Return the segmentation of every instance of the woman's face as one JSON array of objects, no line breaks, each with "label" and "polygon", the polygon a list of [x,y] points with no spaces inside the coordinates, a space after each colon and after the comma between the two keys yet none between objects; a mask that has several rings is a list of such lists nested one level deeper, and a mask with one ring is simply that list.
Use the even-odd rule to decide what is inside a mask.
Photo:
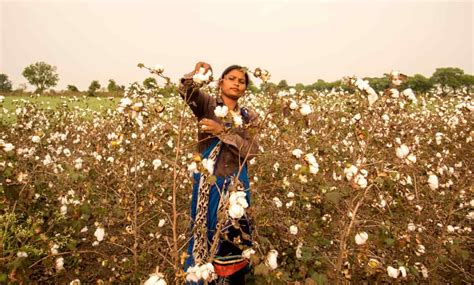
[{"label": "woman's face", "polygon": [[246,90],[246,86],[245,75],[243,71],[235,69],[227,73],[220,82],[221,91],[223,95],[232,99],[236,100],[242,96]]}]

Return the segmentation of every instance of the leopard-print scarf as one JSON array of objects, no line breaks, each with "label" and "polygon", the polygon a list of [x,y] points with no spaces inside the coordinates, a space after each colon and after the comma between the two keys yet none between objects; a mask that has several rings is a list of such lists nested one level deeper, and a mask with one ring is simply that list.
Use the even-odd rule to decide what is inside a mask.
[{"label": "leopard-print scarf", "polygon": [[[212,175],[204,170],[200,177],[198,195],[196,211],[196,215],[193,228],[193,239],[194,237],[193,254],[195,264],[202,264],[207,262],[209,255],[208,248],[207,225],[207,215],[210,191],[212,186],[209,179]],[[219,141],[216,145],[211,151],[207,159],[213,160],[215,165],[216,160],[221,148],[222,143]]]}]

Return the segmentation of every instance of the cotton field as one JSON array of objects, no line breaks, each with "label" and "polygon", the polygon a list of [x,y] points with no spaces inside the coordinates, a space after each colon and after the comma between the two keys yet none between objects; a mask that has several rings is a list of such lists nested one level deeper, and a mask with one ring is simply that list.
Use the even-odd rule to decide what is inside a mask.
[{"label": "cotton field", "polygon": [[[228,213],[238,218],[244,212],[252,218],[254,248],[243,253],[251,260],[252,268],[249,284],[330,284],[347,281],[356,284],[363,282],[463,283],[474,282],[472,263],[473,241],[471,230],[474,218],[473,172],[474,102],[472,94],[462,95],[415,94],[412,90],[399,90],[397,73],[393,73],[393,87],[378,94],[366,81],[353,77],[343,79],[345,87],[321,92],[307,92],[269,88],[257,93],[248,93],[239,103],[258,112],[260,119],[258,134],[260,154],[248,162],[251,181],[251,204],[245,206],[236,193]],[[132,84],[117,105],[97,112],[87,107],[68,107],[67,102],[89,102],[98,98],[64,98],[64,104],[49,109],[33,104],[28,97],[13,101],[13,108],[4,107],[7,97],[0,99],[0,211],[2,248],[0,258],[0,282],[77,284],[108,283],[183,284],[188,276],[182,269],[189,235],[192,172],[210,167],[197,158],[197,122],[179,95],[163,99],[158,90],[148,91],[138,84]],[[204,268],[194,268],[193,274],[212,274],[212,264]]]}]

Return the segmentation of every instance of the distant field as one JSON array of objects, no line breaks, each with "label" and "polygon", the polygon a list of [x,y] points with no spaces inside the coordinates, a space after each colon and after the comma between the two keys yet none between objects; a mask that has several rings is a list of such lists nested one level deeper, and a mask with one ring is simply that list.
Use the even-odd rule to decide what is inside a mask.
[{"label": "distant field", "polygon": [[77,107],[84,110],[93,111],[104,111],[111,108],[115,108],[121,97],[75,97],[53,96],[5,96],[4,102],[0,104],[0,108],[2,108],[0,115],[0,121],[5,122],[11,122],[17,119],[15,112],[16,108],[21,106],[24,102],[28,101],[35,104],[40,109],[46,110],[51,109],[55,109],[65,104],[69,108],[73,108]]}]

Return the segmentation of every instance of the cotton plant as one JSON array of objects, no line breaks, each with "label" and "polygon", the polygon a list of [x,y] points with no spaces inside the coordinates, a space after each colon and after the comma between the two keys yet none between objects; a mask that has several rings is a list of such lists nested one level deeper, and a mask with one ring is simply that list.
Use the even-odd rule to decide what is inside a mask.
[{"label": "cotton plant", "polygon": [[414,105],[415,104],[417,103],[417,99],[415,95],[415,94],[411,88],[406,88],[408,89],[403,90],[400,94],[407,98],[407,100],[411,101]]},{"label": "cotton plant", "polygon": [[[155,86],[155,88],[149,89],[138,83],[134,82],[129,85],[125,90],[124,95],[116,109],[118,113],[123,115],[128,119],[134,122],[142,129],[144,126],[146,119],[153,113],[159,114],[164,111],[164,107],[162,103],[154,97],[158,97],[157,93],[158,86]],[[170,84],[170,79],[163,75],[164,69],[163,65],[155,65],[155,67],[148,67],[139,62],[138,67],[148,69],[150,73],[158,76],[166,80],[166,85]]]},{"label": "cotton plant", "polygon": [[271,270],[275,270],[278,266],[278,256],[279,254],[277,250],[273,249],[269,251],[265,259],[265,263]]},{"label": "cotton plant", "polygon": [[208,69],[206,73],[206,71],[205,68],[201,67],[200,68],[193,76],[193,83],[197,86],[201,86],[205,84],[207,84],[211,82],[213,78],[212,77],[213,74],[211,69]]},{"label": "cotton plant", "polygon": [[258,68],[255,69],[253,73],[254,76],[260,79],[265,83],[271,78],[271,76],[270,72],[264,69],[258,67]]},{"label": "cotton plant", "polygon": [[192,282],[196,282],[205,281],[209,282],[216,279],[218,277],[215,273],[214,267],[211,263],[207,263],[205,264],[192,266],[187,269],[186,274],[186,281]]},{"label": "cotton plant", "polygon": [[367,96],[369,107],[373,105],[378,99],[378,95],[376,91],[370,86],[368,80],[363,80],[354,76],[345,79],[344,82],[349,84],[350,86],[354,86],[362,92],[363,92],[368,95]]},{"label": "cotton plant", "polygon": [[149,275],[149,278],[142,284],[147,285],[165,285],[167,284],[163,274],[159,272],[159,267],[156,267],[155,272]]},{"label": "cotton plant", "polygon": [[428,183],[428,185],[431,190],[435,190],[439,188],[439,181],[437,175],[433,174],[430,174],[427,181]]},{"label": "cotton plant", "polygon": [[293,235],[297,235],[298,233],[298,227],[295,225],[291,225],[289,229],[290,233]]},{"label": "cotton plant", "polygon": [[231,218],[235,219],[239,219],[244,216],[245,212],[245,209],[249,207],[248,203],[246,199],[246,193],[243,191],[234,191],[230,193],[229,202],[229,206],[228,213]]},{"label": "cotton plant", "polygon": [[95,238],[96,236],[96,241],[93,242],[93,246],[95,246],[99,245],[100,242],[104,240],[105,233],[105,229],[98,223],[96,221],[96,227],[97,227],[94,233]]},{"label": "cotton plant", "polygon": [[368,235],[367,232],[360,232],[356,234],[354,239],[355,239],[356,244],[359,245],[364,245],[368,239]]},{"label": "cotton plant", "polygon": [[214,115],[215,113],[216,117],[220,118],[223,124],[225,133],[226,132],[232,131],[232,127],[237,128],[241,127],[245,127],[243,119],[241,114],[238,112],[231,110],[230,111],[226,105],[220,106],[219,104],[214,110]]}]

